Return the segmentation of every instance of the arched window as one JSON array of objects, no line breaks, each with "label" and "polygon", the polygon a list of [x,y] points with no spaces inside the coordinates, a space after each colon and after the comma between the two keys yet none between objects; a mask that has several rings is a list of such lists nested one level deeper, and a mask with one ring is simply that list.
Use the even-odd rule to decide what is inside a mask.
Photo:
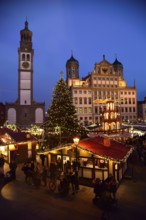
[{"label": "arched window", "polygon": [[8,108],[8,123],[12,124],[16,124],[16,110],[14,108],[10,108],[9,110]]},{"label": "arched window", "polygon": [[30,54],[27,54],[27,60],[30,60]]},{"label": "arched window", "polygon": [[35,111],[35,123],[39,123],[37,124],[43,123],[43,109],[39,108],[38,107]]},{"label": "arched window", "polygon": [[22,59],[24,62],[25,58],[25,54],[22,54]]}]

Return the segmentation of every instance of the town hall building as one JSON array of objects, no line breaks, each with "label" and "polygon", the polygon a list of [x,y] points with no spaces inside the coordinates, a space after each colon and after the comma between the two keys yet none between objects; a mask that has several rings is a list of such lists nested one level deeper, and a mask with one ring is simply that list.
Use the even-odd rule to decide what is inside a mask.
[{"label": "town hall building", "polygon": [[128,87],[124,78],[123,68],[123,64],[116,58],[113,64],[106,60],[105,55],[103,55],[103,59],[99,62],[95,63],[93,71],[86,76],[80,80],[79,71],[79,62],[71,55],[70,59],[67,60],[66,65],[66,81],[67,85],[71,92],[73,100],[74,106],[75,104],[78,119],[82,125],[88,125],[96,123],[101,123],[101,113],[102,107],[104,109],[106,104],[101,105],[101,103],[96,103],[95,100],[102,100],[100,101],[108,100],[114,101],[115,105],[119,110],[119,113],[121,117],[121,121],[133,122],[137,121],[137,91],[135,81],[133,87]]}]

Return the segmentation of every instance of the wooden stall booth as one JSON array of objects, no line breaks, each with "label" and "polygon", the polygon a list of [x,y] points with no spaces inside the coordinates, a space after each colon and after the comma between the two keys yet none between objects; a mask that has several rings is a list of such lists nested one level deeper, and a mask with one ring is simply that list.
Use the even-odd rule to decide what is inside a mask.
[{"label": "wooden stall booth", "polygon": [[50,161],[53,159],[57,160],[58,157],[60,157],[62,162],[63,169],[65,164],[66,163],[68,159],[72,164],[75,160],[79,162],[80,166],[79,171],[79,177],[84,178],[92,179],[97,178],[101,178],[99,179],[104,180],[111,174],[114,176],[117,181],[121,180],[127,168],[127,160],[130,155],[132,152],[133,148],[122,143],[106,138],[98,136],[96,137],[90,138],[82,140],[76,145],[74,144],[63,146],[62,147],[50,150],[49,155],[50,153]]},{"label": "wooden stall booth", "polygon": [[21,132],[20,130],[16,130],[14,131],[8,128],[4,127],[5,128],[0,128],[0,152],[3,156],[6,162],[9,163],[13,160],[17,160],[18,163],[22,163],[26,161],[26,160],[30,158],[35,160],[36,156],[36,150],[37,142],[36,138],[29,133],[25,132]]},{"label": "wooden stall booth", "polygon": [[80,141],[79,145],[78,146],[80,163],[81,165],[80,171],[80,175],[81,177],[90,178],[100,178],[101,180],[105,180],[111,173],[115,178],[116,180],[120,181],[122,178],[127,168],[127,160],[130,155],[132,152],[133,148],[122,143],[106,138],[98,136],[97,137],[89,138],[85,140]]}]

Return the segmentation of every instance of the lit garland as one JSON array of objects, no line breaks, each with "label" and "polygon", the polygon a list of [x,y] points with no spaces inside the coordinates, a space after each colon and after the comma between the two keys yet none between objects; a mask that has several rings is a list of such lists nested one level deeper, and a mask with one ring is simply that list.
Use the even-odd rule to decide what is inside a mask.
[{"label": "lit garland", "polygon": [[[128,146],[130,149],[129,150],[123,158],[124,159],[119,160],[121,159],[118,159],[111,157],[100,154],[98,154],[91,150],[85,148],[78,145],[77,147],[82,150],[84,150],[91,154],[93,154],[107,159],[110,160],[120,163],[121,162],[125,162],[133,151],[134,149],[134,147],[130,145],[128,145]],[[121,142],[117,141],[115,142],[121,144],[123,144]],[[127,147],[127,145],[124,145],[125,149]],[[85,139],[88,140],[88,139],[89,138]],[[116,141],[111,141],[114,142]]]},{"label": "lit garland", "polygon": [[[109,159],[107,160],[112,160],[112,161],[120,163],[121,162],[125,162],[133,151],[133,150],[132,146],[124,158],[121,160],[115,158],[104,156],[106,155],[97,154],[96,155],[101,157],[104,158]],[[76,147],[82,150],[84,150],[91,154],[94,154],[95,156],[95,153],[92,151],[79,146]]]},{"label": "lit garland", "polygon": [[81,150],[83,150],[89,153],[89,154],[96,155],[102,158],[106,159],[110,161],[113,161],[117,163],[126,162],[128,158],[133,151],[133,147],[131,146],[130,145],[130,149],[127,153],[125,157],[121,160],[115,158],[104,156],[106,155],[96,154],[92,151],[79,146],[80,145],[75,146],[74,144],[70,143],[68,143],[68,144],[56,147],[53,148],[48,150],[46,149],[47,150],[43,152],[39,152],[39,154],[43,154],[44,152],[44,154],[49,153],[56,150],[60,150],[65,148],[68,147],[66,148],[71,147],[76,147]]}]

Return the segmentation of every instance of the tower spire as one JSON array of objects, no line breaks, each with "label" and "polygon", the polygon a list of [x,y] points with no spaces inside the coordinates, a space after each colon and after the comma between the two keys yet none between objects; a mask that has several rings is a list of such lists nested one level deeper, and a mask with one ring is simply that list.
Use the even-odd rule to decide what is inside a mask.
[{"label": "tower spire", "polygon": [[25,26],[25,30],[28,30],[28,26],[27,15],[26,17]]}]

